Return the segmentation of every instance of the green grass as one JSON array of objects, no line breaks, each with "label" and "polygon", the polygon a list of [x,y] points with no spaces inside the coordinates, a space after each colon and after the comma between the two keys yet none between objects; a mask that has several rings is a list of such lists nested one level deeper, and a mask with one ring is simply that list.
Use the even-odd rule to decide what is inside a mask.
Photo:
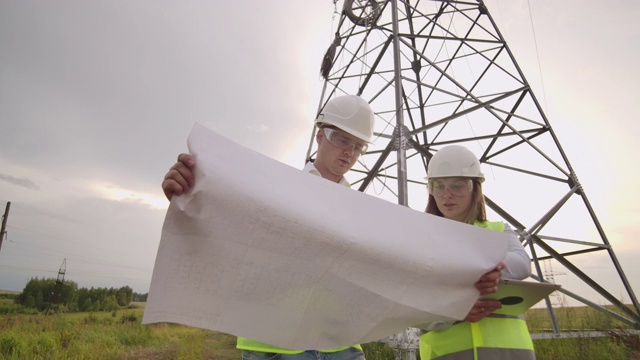
[{"label": "green grass", "polygon": [[[49,360],[66,359],[148,359],[155,360],[184,359],[239,360],[241,352],[235,348],[235,337],[217,332],[173,324],[140,325],[145,305],[136,303],[137,307],[110,312],[57,314],[53,315],[33,314],[5,314],[0,316],[0,359],[45,359]],[[638,335],[622,335],[597,338],[580,337],[571,339],[534,340],[538,360],[589,359],[634,359],[640,347]],[[556,316],[562,329],[596,329],[629,328],[616,323],[614,319],[593,309],[585,307],[557,309]],[[546,309],[532,309],[525,314],[532,334],[546,331],[551,328]],[[394,353],[386,344],[378,343],[362,344],[368,360],[394,360]]]},{"label": "green grass", "polygon": [[0,315],[0,359],[178,359],[218,359],[222,360],[239,359],[240,353],[235,347],[235,337],[210,331],[183,326],[167,324],[140,325],[143,312],[143,307],[112,312],[59,314],[53,315]]},{"label": "green grass", "polygon": [[[613,328],[631,329],[631,326],[621,323],[611,316],[590,307],[584,306],[579,307],[562,307],[553,309],[559,329],[615,329]],[[546,308],[529,309],[525,314],[528,326],[531,332],[541,332],[552,328],[548,312]],[[617,311],[615,307],[607,306],[608,310]]]},{"label": "green grass", "polygon": [[[567,360],[578,359],[596,359],[621,360],[634,359],[640,350],[640,337],[627,330],[631,330],[631,326],[619,322],[612,317],[590,307],[584,306],[582,307],[564,307],[553,309],[560,332],[587,330],[606,332],[613,329],[619,329],[619,333],[610,333],[610,336],[602,337],[594,337],[580,336],[573,338],[559,338],[540,340],[533,340],[537,359]],[[552,326],[548,312],[546,308],[540,309],[530,309],[525,314],[530,333],[551,333]],[[609,306],[610,311],[616,309]]]}]

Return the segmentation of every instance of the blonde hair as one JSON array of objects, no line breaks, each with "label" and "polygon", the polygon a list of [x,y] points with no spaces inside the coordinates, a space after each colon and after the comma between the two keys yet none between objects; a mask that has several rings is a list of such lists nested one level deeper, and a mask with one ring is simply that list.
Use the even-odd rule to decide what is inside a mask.
[{"label": "blonde hair", "polygon": [[[472,178],[473,183],[472,198],[471,206],[469,208],[463,222],[470,224],[474,224],[475,221],[481,222],[487,220],[484,196],[482,192],[482,185],[478,178]],[[428,203],[425,212],[434,215],[444,217],[443,213],[438,208],[434,196],[429,193]]]}]

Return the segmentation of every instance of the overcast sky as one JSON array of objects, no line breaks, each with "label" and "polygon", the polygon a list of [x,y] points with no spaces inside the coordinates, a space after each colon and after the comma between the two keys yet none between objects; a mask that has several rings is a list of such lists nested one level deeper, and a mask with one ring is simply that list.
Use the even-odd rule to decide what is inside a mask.
[{"label": "overcast sky", "polygon": [[[75,281],[82,287],[118,287],[128,285],[138,292],[147,293],[168,201],[163,198],[160,181],[179,153],[186,151],[186,138],[195,121],[270,157],[301,168],[322,86],[318,73],[322,56],[332,38],[333,1],[329,0],[271,1],[50,1],[2,0],[0,4],[0,213],[11,202],[6,238],[0,250],[0,289],[21,291],[30,277],[55,277],[66,258],[66,279]],[[637,36],[640,5],[635,0],[493,1],[485,2],[547,114],[598,215],[633,286],[640,292],[640,268],[633,260],[640,257],[637,220],[640,215],[640,195],[635,185],[640,181],[637,159],[640,104]],[[584,266],[602,266],[602,283],[616,275],[608,261]]]}]

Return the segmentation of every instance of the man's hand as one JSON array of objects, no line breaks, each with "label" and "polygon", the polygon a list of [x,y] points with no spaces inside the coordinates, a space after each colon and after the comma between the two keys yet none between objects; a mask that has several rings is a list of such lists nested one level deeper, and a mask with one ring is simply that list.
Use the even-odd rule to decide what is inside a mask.
[{"label": "man's hand", "polygon": [[162,185],[163,192],[169,201],[175,195],[180,195],[190,190],[191,187],[195,184],[195,180],[193,172],[193,169],[195,165],[195,161],[191,155],[183,153],[178,156],[178,160],[170,169],[165,176]]}]

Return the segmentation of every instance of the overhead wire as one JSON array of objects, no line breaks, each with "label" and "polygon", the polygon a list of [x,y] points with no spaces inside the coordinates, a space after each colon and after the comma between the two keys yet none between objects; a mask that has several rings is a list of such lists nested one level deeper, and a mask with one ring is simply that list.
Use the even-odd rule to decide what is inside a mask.
[{"label": "overhead wire", "polygon": [[537,62],[539,75],[542,89],[542,94],[543,98],[544,108],[547,108],[546,95],[544,80],[542,73],[540,57],[537,41],[536,33],[534,23],[533,17],[531,9],[531,5],[529,0],[527,0],[528,9],[532,32],[534,40],[534,44]]}]

